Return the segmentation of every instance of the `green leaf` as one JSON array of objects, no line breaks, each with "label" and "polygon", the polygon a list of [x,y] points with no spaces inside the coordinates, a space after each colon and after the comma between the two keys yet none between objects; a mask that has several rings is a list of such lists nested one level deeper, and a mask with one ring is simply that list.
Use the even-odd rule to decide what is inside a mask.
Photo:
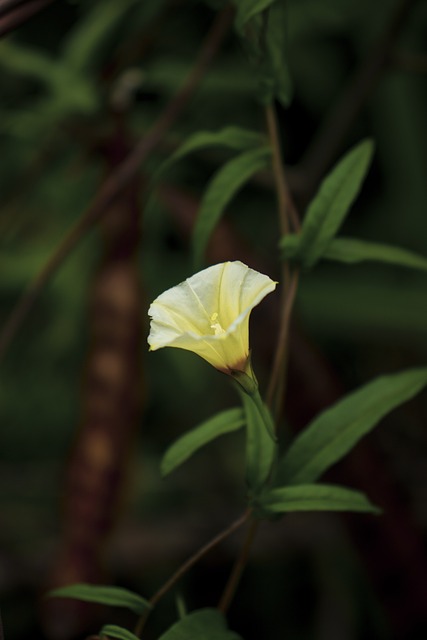
[{"label": "green leaf", "polygon": [[376,426],[379,421],[392,410],[414,396],[427,385],[427,368],[419,368],[396,374],[380,377],[353,392],[319,415],[313,421],[293,442],[279,463],[277,474],[277,483],[297,485],[314,482],[322,473],[348,453],[361,438]]},{"label": "green leaf", "polygon": [[318,484],[304,484],[296,486],[275,488],[265,492],[257,502],[261,509],[261,513],[272,514],[299,511],[344,511],[361,512],[380,513],[379,509],[373,505],[363,493],[338,486]]},{"label": "green leaf", "polygon": [[283,260],[294,260],[300,261],[300,255],[301,235],[297,234],[289,233],[282,237],[280,241],[279,245],[281,249],[281,256]]},{"label": "green leaf", "polygon": [[427,259],[415,253],[401,248],[345,237],[340,237],[332,240],[323,254],[322,258],[346,263],[355,263],[363,261],[373,261],[387,263],[399,266],[424,270],[427,270]]},{"label": "green leaf", "polygon": [[217,132],[207,131],[199,131],[190,136],[159,168],[153,177],[153,181],[157,181],[161,175],[175,163],[190,154],[203,149],[212,147],[223,146],[238,151],[242,151],[252,149],[258,147],[265,142],[265,137],[256,132],[235,126],[229,126]]},{"label": "green leaf", "polygon": [[221,435],[235,431],[241,428],[245,423],[243,411],[239,408],[224,411],[204,422],[175,441],[165,453],[161,462],[161,472],[162,476],[167,475],[194,454],[195,452],[208,443]]},{"label": "green leaf", "polygon": [[218,610],[208,608],[195,611],[173,625],[159,640],[241,640],[239,635],[227,629],[226,620]]},{"label": "green leaf", "polygon": [[317,194],[311,203],[303,222],[298,253],[306,266],[313,266],[324,253],[329,243],[338,231],[359,191],[370,164],[373,153],[373,143],[369,140],[365,140],[350,151],[343,158],[323,181]]},{"label": "green leaf", "polygon": [[131,610],[140,616],[147,608],[151,608],[150,603],[140,596],[126,589],[115,587],[86,584],[84,582],[75,584],[55,589],[49,592],[48,596],[53,597],[61,597],[70,598],[112,606],[123,607]]},{"label": "green leaf", "polygon": [[27,47],[22,44],[17,44],[10,40],[3,40],[0,44],[0,65],[5,67],[17,73],[31,77],[48,86],[56,82],[57,74],[57,66],[51,59],[36,49]]},{"label": "green leaf", "polygon": [[66,65],[78,72],[85,70],[88,66],[93,65],[95,55],[101,47],[103,43],[117,26],[119,20],[137,0],[122,0],[119,2],[112,0],[109,2],[103,2],[93,7],[87,15],[83,16],[68,36],[63,47],[63,59]]},{"label": "green leaf", "polygon": [[[321,258],[351,264],[364,261],[373,261],[386,263],[404,267],[427,270],[427,258],[410,251],[396,247],[346,237],[333,238],[326,247]],[[301,236],[296,234],[289,234],[281,239],[280,243],[282,259],[289,260],[295,259],[299,260],[301,253]]]},{"label": "green leaf", "polygon": [[115,625],[104,625],[101,630],[99,634],[100,638],[107,636],[111,638],[115,638],[121,640],[139,640],[138,636],[137,636],[128,630],[119,626]]},{"label": "green leaf", "polygon": [[248,21],[255,16],[267,9],[276,0],[234,0],[237,8],[235,23],[236,29],[241,35],[243,32],[243,28]]},{"label": "green leaf", "polygon": [[[274,2],[268,13],[268,19],[266,31],[266,46],[268,62],[270,73],[266,70],[265,78],[260,81],[271,85],[271,95],[269,95],[268,85],[264,94],[265,101],[270,102],[276,97],[285,107],[289,105],[291,101],[293,91],[293,87],[287,60],[286,42],[287,30],[287,16],[286,14],[287,8],[284,2]],[[267,79],[269,74],[272,80]]]},{"label": "green leaf", "polygon": [[246,451],[245,455],[246,467],[246,481],[249,489],[256,492],[266,483],[270,476],[273,465],[276,459],[277,449],[277,445],[271,432],[274,429],[272,420],[267,408],[263,404],[261,398],[257,403],[254,397],[244,392],[239,390],[242,400],[245,412],[246,428]]},{"label": "green leaf", "polygon": [[224,165],[214,176],[205,192],[195,225],[193,237],[193,251],[196,265],[200,266],[204,252],[210,237],[223,212],[233,197],[242,187],[249,178],[267,165],[271,154],[270,146],[248,151],[234,158]]},{"label": "green leaf", "polygon": [[178,593],[175,598],[175,602],[177,610],[177,614],[179,619],[183,619],[184,618],[188,615],[187,610],[187,606],[182,594]]},{"label": "green leaf", "polygon": [[289,105],[292,95],[292,83],[289,71],[286,52],[287,24],[287,10],[286,3],[282,0],[239,0],[237,4],[236,29],[243,38],[251,61],[258,79],[260,98],[265,105],[271,103],[275,97],[285,106]]}]

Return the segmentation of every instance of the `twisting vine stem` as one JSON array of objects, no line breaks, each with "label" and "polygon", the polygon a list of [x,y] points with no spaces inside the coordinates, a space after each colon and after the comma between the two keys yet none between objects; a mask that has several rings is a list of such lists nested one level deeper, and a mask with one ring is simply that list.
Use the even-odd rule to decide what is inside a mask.
[{"label": "twisting vine stem", "polygon": [[[271,407],[275,406],[275,415],[280,414],[281,398],[285,385],[284,381],[287,361],[287,345],[291,315],[296,293],[298,281],[298,271],[291,272],[289,265],[286,261],[282,268],[283,280],[281,314],[278,342],[271,375],[266,397],[267,404]],[[299,216],[288,187],[283,164],[276,112],[273,104],[268,104],[266,108],[266,118],[268,133],[273,153],[272,167],[278,202],[278,210],[281,234],[286,235],[290,230],[292,225],[293,230],[298,232],[300,228]]]},{"label": "twisting vine stem", "polygon": [[[176,583],[203,557],[216,546],[245,524],[249,519],[252,513],[251,509],[247,509],[243,514],[226,528],[218,534],[185,561],[149,600],[152,609]],[[139,619],[135,628],[135,635],[141,637],[143,629],[148,618],[150,610],[147,610]]]},{"label": "twisting vine stem", "polygon": [[[267,403],[271,409],[275,400],[276,417],[279,415],[283,400],[284,391],[286,383],[286,373],[288,357],[288,342],[290,322],[298,285],[299,274],[297,270],[291,272],[289,265],[285,262],[283,266],[283,283],[280,325],[277,348],[267,392]],[[272,148],[272,167],[278,203],[278,213],[281,233],[285,235],[290,232],[291,228],[296,231],[300,230],[299,216],[291,196],[284,171],[275,106],[271,104],[266,106],[266,118],[269,137]],[[229,608],[250,555],[251,548],[259,526],[259,520],[252,520],[239,555],[236,560],[218,605],[218,609],[225,614]]]},{"label": "twisting vine stem", "polygon": [[283,235],[289,233],[291,224],[296,233],[300,228],[299,217],[290,192],[283,168],[283,163],[278,125],[276,111],[273,104],[268,104],[265,109],[265,114],[269,139],[272,147],[272,166],[278,202],[278,211],[281,230]]},{"label": "twisting vine stem", "polygon": [[242,547],[240,554],[235,563],[224,591],[217,608],[224,614],[227,612],[239,583],[242,574],[249,558],[251,548],[257,532],[259,524],[259,520],[252,520]]}]

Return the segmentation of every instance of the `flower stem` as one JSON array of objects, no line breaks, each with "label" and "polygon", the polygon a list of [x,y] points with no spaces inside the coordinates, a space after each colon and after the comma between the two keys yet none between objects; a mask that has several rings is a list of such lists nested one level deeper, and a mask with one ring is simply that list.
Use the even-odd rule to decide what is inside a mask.
[{"label": "flower stem", "polygon": [[272,149],[272,165],[278,202],[278,207],[281,232],[284,235],[290,232],[290,221],[295,231],[299,231],[300,225],[298,214],[290,193],[283,168],[283,164],[276,112],[273,104],[268,104],[265,109],[265,113],[269,138]]},{"label": "flower stem", "polygon": [[253,541],[255,537],[259,524],[259,520],[253,520],[250,525],[248,532],[239,556],[236,560],[225,589],[218,605],[218,610],[224,614],[227,612],[239,583],[241,576],[249,558],[250,553]]},{"label": "flower stem", "polygon": [[[286,261],[283,265],[283,299],[278,342],[271,375],[266,397],[268,406],[272,407],[275,403],[275,415],[280,415],[280,408],[283,404],[281,397],[284,388],[285,372],[287,365],[287,346],[291,314],[298,284],[298,272],[296,271],[292,274],[288,263]],[[297,233],[300,229],[300,225],[298,213],[294,203],[287,183],[283,165],[276,112],[273,103],[265,107],[265,112],[268,132],[273,152],[272,166],[278,201],[278,209],[281,233],[285,235],[289,232],[291,224]]]},{"label": "flower stem", "polygon": [[[205,555],[216,546],[245,524],[253,513],[249,507],[242,515],[214,537],[184,562],[150,599],[151,608],[154,608],[163,597],[188,571],[194,565]],[[151,609],[147,609],[141,616],[138,621],[134,632],[136,636],[141,637],[143,629],[147,620]]]},{"label": "flower stem", "polygon": [[272,407],[275,398],[274,414],[277,418],[284,403],[285,395],[287,366],[289,353],[288,345],[288,341],[292,311],[298,287],[299,275],[297,268],[291,275],[283,306],[276,352],[267,393],[267,402],[268,406]]},{"label": "flower stem", "polygon": [[[290,322],[298,285],[299,275],[297,270],[291,273],[289,265],[286,261],[283,265],[283,299],[277,348],[267,393],[267,406],[271,408],[276,398],[275,415],[278,416],[283,402],[288,356],[288,342]],[[272,165],[278,201],[278,209],[281,234],[285,235],[290,232],[291,224],[295,233],[300,230],[299,216],[288,187],[284,170],[275,109],[273,104],[268,104],[265,110],[268,132],[272,149]],[[253,520],[247,534],[240,554],[235,563],[218,606],[219,610],[225,614],[229,608],[250,555],[251,548],[259,526],[259,520]],[[252,396],[266,423],[271,424],[274,432],[275,427],[267,408],[259,395]]]}]

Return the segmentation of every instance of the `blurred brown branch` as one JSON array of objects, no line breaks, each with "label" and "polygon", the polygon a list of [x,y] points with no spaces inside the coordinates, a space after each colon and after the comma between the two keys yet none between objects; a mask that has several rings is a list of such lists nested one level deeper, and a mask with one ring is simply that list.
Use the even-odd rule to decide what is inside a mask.
[{"label": "blurred brown branch", "polygon": [[145,136],[100,189],[93,202],[61,241],[47,262],[31,283],[16,304],[0,333],[0,362],[13,337],[42,291],[53,275],[83,237],[104,214],[127,185],[139,172],[141,164],[162,140],[165,134],[181,114],[198,86],[224,38],[232,21],[233,12],[228,8],[219,13],[200,50],[194,66],[181,87]]},{"label": "blurred brown branch", "polygon": [[388,66],[390,54],[403,28],[410,13],[418,0],[398,0],[393,12],[383,32],[374,44],[359,68],[346,86],[333,107],[329,111],[315,136],[313,138],[302,160],[296,169],[292,170],[292,180],[302,188],[304,200],[309,199],[319,182],[341,151],[347,134],[379,80],[384,70]]},{"label": "blurred brown branch", "polygon": [[390,56],[390,63],[391,69],[412,73],[427,73],[427,54],[421,53],[415,53],[399,50],[395,50]]},{"label": "blurred brown branch", "polygon": [[0,37],[4,36],[16,29],[26,22],[55,0],[3,0],[0,4]]},{"label": "blurred brown branch", "polygon": [[[53,565],[49,582],[51,586],[60,586],[74,582],[103,582],[105,578],[102,568],[106,543],[118,515],[134,437],[141,411],[142,383],[140,349],[143,306],[137,258],[140,236],[140,213],[138,185],[134,179],[125,189],[100,222],[102,241],[102,257],[93,277],[89,300],[89,332],[91,343],[85,368],[81,417],[74,444],[67,466],[63,496],[61,547]],[[46,601],[43,607],[45,631],[49,638],[73,637],[85,629],[95,610],[85,603],[55,599]],[[128,134],[124,120],[116,118],[116,131],[100,148],[108,176],[129,152]]]}]

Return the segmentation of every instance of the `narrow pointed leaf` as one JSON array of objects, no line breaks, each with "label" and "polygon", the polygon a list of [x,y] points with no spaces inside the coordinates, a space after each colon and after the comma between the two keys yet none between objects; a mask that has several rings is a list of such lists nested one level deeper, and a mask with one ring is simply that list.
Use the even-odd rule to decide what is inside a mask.
[{"label": "narrow pointed leaf", "polygon": [[272,93],[270,97],[268,95],[268,88],[265,96],[269,102],[276,97],[281,103],[285,107],[290,104],[293,92],[293,86],[288,64],[288,55],[286,43],[286,39],[288,31],[287,24],[287,5],[283,2],[275,2],[269,10],[266,34],[266,46],[268,57],[268,63],[270,74],[267,69],[266,76],[271,75],[271,89]]},{"label": "narrow pointed leaf", "polygon": [[264,493],[258,501],[261,511],[268,514],[272,514],[299,511],[344,511],[361,512],[380,513],[379,509],[373,505],[363,493],[338,486],[318,484],[305,484],[295,486],[275,488]]},{"label": "narrow pointed leaf", "polygon": [[239,635],[227,629],[226,621],[224,617],[218,610],[205,608],[193,612],[176,623],[161,636],[160,640],[241,640]]},{"label": "narrow pointed leaf", "polygon": [[289,233],[282,237],[279,244],[281,251],[281,256],[283,260],[294,260],[301,261],[301,252],[300,248],[301,240],[301,235]]},{"label": "narrow pointed leaf", "polygon": [[99,634],[100,638],[102,638],[105,636],[116,639],[121,640],[140,640],[137,636],[128,630],[119,626],[115,625],[106,625],[102,627],[102,628]]},{"label": "narrow pointed leaf", "polygon": [[0,44],[0,67],[4,67],[19,74],[31,77],[48,86],[52,85],[52,80],[56,82],[57,73],[57,69],[53,60],[36,49],[30,48],[21,43],[19,45],[10,40],[3,40]]},{"label": "narrow pointed leaf", "polygon": [[336,234],[348,213],[351,206],[358,194],[370,164],[373,153],[373,143],[369,140],[365,140],[350,151],[343,158],[323,181],[317,194],[310,205],[304,220],[301,233],[300,250],[305,266],[312,266],[323,254],[328,244]]},{"label": "narrow pointed leaf", "polygon": [[200,266],[205,249],[212,233],[227,206],[233,197],[249,179],[253,175],[268,165],[271,152],[270,146],[248,151],[234,158],[224,165],[214,176],[205,192],[195,226],[193,238],[193,249],[196,266]]},{"label": "narrow pointed leaf", "polygon": [[59,597],[70,598],[112,606],[123,607],[131,610],[140,616],[147,608],[151,608],[150,603],[140,596],[126,589],[106,586],[81,583],[71,585],[55,589],[49,592],[49,597]]},{"label": "narrow pointed leaf", "polygon": [[265,142],[265,138],[257,132],[234,126],[230,126],[215,132],[213,131],[199,131],[190,136],[160,167],[153,178],[156,180],[175,163],[192,153],[205,149],[213,147],[224,147],[238,151],[243,151],[259,147]]},{"label": "narrow pointed leaf", "polygon": [[340,237],[332,240],[326,249],[322,257],[326,259],[347,263],[355,263],[363,261],[370,261],[381,262],[404,267],[427,270],[427,258],[410,251],[401,248],[345,237]]},{"label": "narrow pointed leaf", "polygon": [[[246,427],[246,452],[245,456],[246,466],[246,481],[249,488],[256,492],[266,483],[269,477],[276,458],[277,446],[272,433],[269,433],[273,427],[268,427],[266,423],[268,420],[272,425],[272,421],[262,415],[259,408],[252,397],[242,391],[241,395],[245,411]],[[265,408],[266,413],[269,410]]]},{"label": "narrow pointed leaf", "polygon": [[221,412],[212,418],[204,422],[175,441],[168,449],[163,457],[161,464],[161,470],[162,476],[167,475],[190,457],[197,451],[211,441],[224,434],[239,430],[244,424],[244,414],[241,408],[236,408]]},{"label": "narrow pointed leaf", "polygon": [[294,485],[311,483],[320,477],[322,473],[348,453],[361,438],[376,426],[385,415],[414,396],[427,385],[427,368],[420,368],[378,378],[345,397],[330,408],[320,414],[294,441],[279,463],[277,474],[277,483]]},{"label": "narrow pointed leaf", "polygon": [[237,5],[237,10],[235,23],[236,29],[239,33],[243,33],[243,28],[250,19],[267,9],[275,0],[235,0],[235,4]]},{"label": "narrow pointed leaf", "polygon": [[[364,261],[380,262],[398,266],[423,270],[427,270],[427,258],[413,252],[397,247],[346,237],[339,237],[331,240],[322,254],[321,259],[333,260],[344,263],[352,264]],[[288,234],[281,239],[280,244],[282,260],[300,260],[301,252],[301,236],[296,234]]]},{"label": "narrow pointed leaf", "polygon": [[66,39],[63,48],[63,59],[68,66],[79,72],[85,70],[94,61],[96,53],[100,50],[104,41],[108,38],[120,19],[137,0],[105,1],[101,4],[95,5],[89,13],[85,16],[84,20],[79,21]]}]

